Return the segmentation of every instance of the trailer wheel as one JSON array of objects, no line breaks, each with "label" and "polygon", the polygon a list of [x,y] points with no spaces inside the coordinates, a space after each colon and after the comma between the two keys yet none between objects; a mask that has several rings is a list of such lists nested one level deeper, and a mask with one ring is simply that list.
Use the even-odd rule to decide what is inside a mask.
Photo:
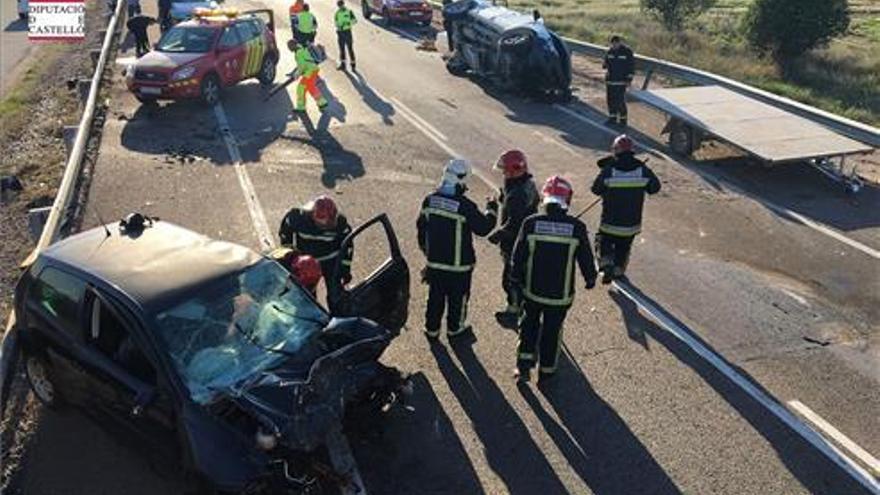
[{"label": "trailer wheel", "polygon": [[682,123],[677,124],[669,131],[668,143],[671,149],[676,153],[683,156],[690,156],[694,150],[694,133],[692,128],[686,124]]}]

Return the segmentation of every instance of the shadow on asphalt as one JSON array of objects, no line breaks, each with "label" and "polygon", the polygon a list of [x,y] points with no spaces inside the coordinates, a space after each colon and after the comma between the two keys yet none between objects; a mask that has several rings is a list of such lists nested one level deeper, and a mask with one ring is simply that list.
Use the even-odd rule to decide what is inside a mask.
[{"label": "shadow on asphalt", "polygon": [[485,452],[488,465],[504,484],[505,492],[513,494],[566,493],[566,489],[540,448],[534,441],[519,415],[511,406],[502,392],[483,366],[468,342],[454,344],[452,348],[462,367],[457,367],[444,345],[432,342],[431,351],[449,387],[469,418]]},{"label": "shadow on asphalt", "polygon": [[426,26],[422,26],[415,23],[402,23],[398,22],[386,23],[384,18],[377,14],[373,14],[371,18],[366,21],[376,27],[388,32],[403,40],[412,41],[425,38],[436,38],[438,32],[432,25]]},{"label": "shadow on asphalt", "polygon": [[28,31],[28,23],[27,19],[16,19],[9,23],[4,29],[5,32],[19,32]]},{"label": "shadow on asphalt", "polygon": [[[610,297],[619,306],[625,325],[639,327],[632,332],[642,332],[664,347],[681,362],[692,369],[707,384],[745,419],[776,451],[778,457],[794,477],[811,493],[840,493],[855,494],[868,493],[863,487],[835,465],[811,445],[748,395],[728,378],[698,355],[688,346],[641,314],[636,304],[616,290],[610,290]],[[743,370],[732,363],[727,363],[755,386],[771,397],[769,393]],[[658,308],[662,307],[629,282],[629,289]],[[691,333],[701,344],[715,352],[713,348],[698,336]],[[682,327],[687,328],[670,314],[664,315]]]},{"label": "shadow on asphalt", "polygon": [[[637,491],[644,493],[669,494],[681,493],[644,445],[638,439],[619,415],[594,390],[581,369],[565,354],[561,354],[559,374],[546,385],[542,384],[537,387],[548,402],[558,418],[558,423],[544,408],[529,386],[518,387],[522,395],[568,462],[589,488],[597,495],[630,493]],[[633,480],[637,480],[641,490],[633,490]]]},{"label": "shadow on asphalt", "polygon": [[356,432],[349,438],[368,493],[397,494],[435,494],[440,493],[481,495],[485,492],[458,435],[430,383],[423,374],[418,373],[409,378],[413,386],[413,394],[406,398],[406,407],[393,407],[385,417],[381,417],[375,428],[365,431],[363,425],[358,425]]},{"label": "shadow on asphalt", "polygon": [[368,82],[361,73],[352,74],[351,71],[343,71],[354,87],[358,92],[367,106],[376,113],[381,116],[384,124],[391,126],[394,124],[390,117],[396,113],[394,107],[375,93],[370,86]]},{"label": "shadow on asphalt", "polygon": [[347,150],[327,129],[329,114],[332,108],[323,113],[319,121],[315,123],[307,113],[303,113],[299,117],[307,136],[303,136],[285,132],[281,137],[288,140],[301,143],[312,147],[319,152],[324,168],[321,177],[321,183],[328,188],[334,188],[341,181],[351,181],[364,175],[365,171],[362,158],[357,153]]}]

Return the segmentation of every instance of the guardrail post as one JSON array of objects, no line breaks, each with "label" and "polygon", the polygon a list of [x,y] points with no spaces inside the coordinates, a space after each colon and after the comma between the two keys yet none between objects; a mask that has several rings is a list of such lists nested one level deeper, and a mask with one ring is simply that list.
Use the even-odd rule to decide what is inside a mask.
[{"label": "guardrail post", "polygon": [[90,58],[92,63],[92,67],[93,71],[97,68],[97,64],[100,57],[101,51],[100,49],[93,49],[89,51]]},{"label": "guardrail post", "polygon": [[44,206],[46,207],[33,208],[28,211],[28,230],[34,242],[37,242],[42,234],[45,225],[52,207],[50,206]]},{"label": "guardrail post", "polygon": [[647,90],[648,87],[654,72],[653,69],[648,69],[641,89],[644,90],[642,91]]},{"label": "guardrail post", "polygon": [[64,142],[66,150],[67,155],[69,156],[71,152],[78,133],[78,126],[70,125],[68,126],[64,126],[62,130],[62,135]]},{"label": "guardrail post", "polygon": [[81,105],[85,105],[89,95],[91,87],[91,80],[87,79],[77,79],[77,89]]}]

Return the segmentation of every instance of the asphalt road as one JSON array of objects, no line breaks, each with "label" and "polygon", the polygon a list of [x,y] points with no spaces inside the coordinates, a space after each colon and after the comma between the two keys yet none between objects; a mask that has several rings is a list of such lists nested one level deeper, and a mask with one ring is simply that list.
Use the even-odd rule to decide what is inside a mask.
[{"label": "asphalt road", "polygon": [[[734,494],[805,493],[855,494],[867,491],[694,351],[659,326],[614,289],[580,290],[566,323],[561,374],[550,386],[517,388],[511,377],[517,335],[494,322],[493,313],[503,305],[500,258],[492,245],[478,241],[478,263],[469,313],[477,337],[469,343],[429,345],[420,333],[426,290],[414,280],[409,327],[385,354],[385,361],[415,375],[410,407],[393,409],[380,427],[348,435],[368,491],[383,494],[436,493],[727,493]],[[562,172],[575,183],[574,212],[593,201],[588,188],[613,135],[600,126],[598,90],[582,80],[576,102],[566,108],[525,101],[447,74],[438,54],[418,51],[406,34],[361,19],[355,30],[359,74],[336,72],[329,60],[321,72],[334,101],[324,116],[311,104],[307,121],[292,116],[291,94],[283,93],[263,104],[256,83],[229,89],[221,106],[211,110],[194,103],[164,103],[160,109],[141,107],[116,79],[99,159],[94,167],[85,224],[139,210],[223,239],[262,249],[288,208],[321,193],[331,193],[354,224],[381,212],[389,213],[414,273],[423,264],[415,243],[415,223],[421,198],[437,183],[443,162],[452,154],[469,157],[488,181],[500,183],[487,165],[510,146],[525,150],[537,179]],[[687,325],[741,374],[785,405],[798,400],[869,452],[880,454],[880,352],[880,268],[870,249],[880,249],[880,191],[869,187],[854,201],[804,166],[768,170],[735,161],[714,164],[671,161],[661,152],[649,151],[650,164],[662,179],[664,190],[648,201],[644,231],[636,245],[629,275],[638,291]],[[180,481],[154,473],[135,448],[124,447],[73,412],[42,413],[30,443],[21,479],[24,493],[177,493]],[[363,276],[387,254],[377,235],[359,244],[354,274]],[[640,142],[655,147],[656,116],[635,108],[633,119]],[[313,5],[322,25],[318,39],[335,55],[330,3]],[[491,190],[475,176],[470,193],[479,203]],[[292,69],[292,55],[284,52],[279,75]],[[282,20],[287,6],[276,0],[270,4]],[[804,220],[832,227],[837,238]],[[598,211],[584,217],[595,229]]]},{"label": "asphalt road", "polygon": [[4,97],[19,73],[19,64],[30,52],[34,48],[27,40],[28,25],[26,20],[19,20],[16,0],[4,0],[0,5],[0,45],[2,49],[0,53],[0,98]]}]

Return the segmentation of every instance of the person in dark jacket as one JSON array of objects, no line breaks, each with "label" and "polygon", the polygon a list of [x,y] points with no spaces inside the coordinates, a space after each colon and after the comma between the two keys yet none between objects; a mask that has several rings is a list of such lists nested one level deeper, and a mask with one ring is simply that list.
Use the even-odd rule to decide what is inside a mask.
[{"label": "person in dark jacket", "polygon": [[172,5],[172,0],[158,0],[158,20],[160,27],[160,31],[163,33],[169,29],[172,25],[172,21],[170,13]]},{"label": "person in dark jacket", "polygon": [[471,171],[470,163],[461,159],[454,159],[449,161],[445,167],[442,181],[438,189],[424,198],[417,223],[418,243],[427,260],[424,276],[429,288],[425,319],[425,334],[432,339],[439,337],[442,315],[446,309],[447,337],[459,336],[470,330],[467,320],[467,309],[473,268],[476,260],[473,245],[473,235],[486,236],[493,230],[497,219],[497,202],[490,200],[485,212],[481,212],[475,203],[465,195],[466,189],[465,181]]},{"label": "person in dark jacket", "polygon": [[[319,261],[326,282],[348,284],[351,280],[351,262],[353,253],[351,247],[340,253],[342,242],[352,231],[345,216],[339,213],[335,201],[322,194],[301,208],[293,208],[284,216],[279,229],[280,245],[295,247],[298,253],[310,255]],[[340,267],[339,280],[330,280],[329,277],[334,273],[337,259],[341,254],[342,258]]]},{"label": "person in dark jacket", "polygon": [[599,256],[599,268],[603,275],[602,282],[607,285],[614,279],[624,276],[634,238],[641,230],[641,224],[645,194],[656,194],[661,188],[660,181],[650,168],[634,156],[632,139],[625,135],[620,135],[614,141],[612,146],[613,156],[600,161],[603,166],[592,186],[592,193],[602,197],[602,208],[601,222],[596,239],[596,246]]},{"label": "person in dark jacket", "polygon": [[506,294],[507,304],[506,309],[495,314],[502,324],[513,324],[521,311],[521,300],[518,288],[510,284],[510,259],[517,235],[525,218],[536,213],[539,200],[538,192],[532,176],[529,172],[526,156],[519,150],[510,150],[501,155],[493,168],[501,170],[504,176],[504,186],[500,189],[497,201],[501,204],[499,228],[489,236],[488,241],[499,246],[504,265],[502,277],[502,286]]},{"label": "person in dark jacket", "polygon": [[[453,35],[454,29],[454,25],[452,20],[443,15],[443,26],[445,33],[446,31],[448,49],[451,54],[455,49]],[[443,0],[442,4],[444,8],[449,4],[453,3],[453,0]]]},{"label": "person in dark jacket", "polygon": [[150,45],[147,31],[149,26],[157,23],[157,19],[141,14],[137,14],[129,19],[126,25],[129,30],[135,38],[136,52],[136,56],[139,58],[150,51]]},{"label": "person in dark jacket", "polygon": [[633,51],[623,43],[621,38],[615,35],[611,39],[611,45],[604,57],[603,67],[606,71],[605,79],[606,85],[606,99],[609,117],[605,125],[627,125],[628,113],[626,103],[626,91],[633,79],[635,67]]},{"label": "person in dark jacket", "polygon": [[530,380],[531,369],[539,362],[539,381],[552,377],[556,371],[562,339],[562,325],[574,298],[575,266],[576,263],[588,289],[595,287],[597,275],[586,226],[581,221],[567,213],[573,193],[570,183],[562,177],[553,176],[546,181],[542,189],[545,212],[527,217],[519,231],[513,254],[511,274],[512,282],[520,286],[524,297],[523,316],[520,321],[520,334],[515,375],[519,383]]}]

